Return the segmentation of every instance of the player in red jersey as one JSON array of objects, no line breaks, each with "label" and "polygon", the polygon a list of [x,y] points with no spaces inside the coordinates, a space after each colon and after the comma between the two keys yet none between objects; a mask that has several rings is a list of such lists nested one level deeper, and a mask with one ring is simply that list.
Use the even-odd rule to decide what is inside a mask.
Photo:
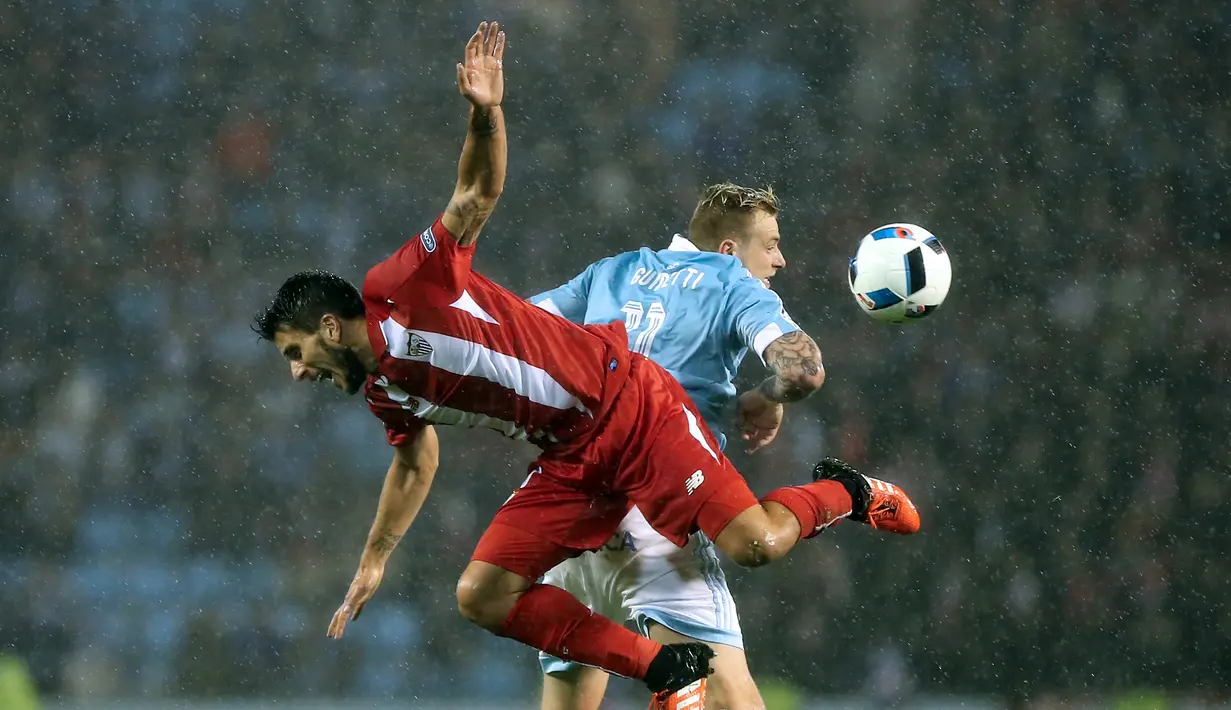
[{"label": "player in red jersey", "polygon": [[654,693],[676,690],[708,675],[712,649],[700,643],[662,646],[594,613],[563,589],[535,583],[543,573],[563,560],[605,544],[634,502],[657,531],[678,545],[699,529],[739,565],[759,566],[783,556],[797,543],[845,517],[906,535],[919,529],[918,512],[898,487],[846,474],[840,467],[818,466],[812,483],[775,490],[759,502],[722,453],[685,391],[663,368],[629,350],[623,324],[580,327],[526,302],[470,269],[476,238],[504,188],[507,146],[502,112],[504,36],[495,24],[483,23],[468,43],[457,76],[460,91],[473,106],[454,193],[443,215],[367,274],[360,292],[340,277],[322,272],[299,273],[283,283],[270,307],[257,318],[257,332],[278,346],[296,380],[329,381],[350,394],[363,389],[371,410],[383,421],[394,455],[356,576],[328,631],[338,638],[375,592],[388,557],[419,511],[438,463],[438,445],[431,424],[457,424],[488,428],[535,443],[542,451],[524,484],[502,505],[479,543],[456,588],[460,613],[475,624],[558,657],[643,680]]}]

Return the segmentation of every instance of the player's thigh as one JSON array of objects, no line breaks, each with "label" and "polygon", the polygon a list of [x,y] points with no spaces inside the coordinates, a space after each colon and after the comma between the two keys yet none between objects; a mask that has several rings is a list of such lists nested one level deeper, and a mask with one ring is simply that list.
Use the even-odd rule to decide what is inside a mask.
[{"label": "player's thigh", "polygon": [[758,501],[739,472],[720,450],[716,440],[691,402],[670,393],[661,405],[661,425],[650,440],[640,445],[627,494],[657,531],[677,544],[682,544],[690,533],[700,529],[714,540],[730,521],[749,508],[757,506]]},{"label": "player's thigh", "polygon": [[624,605],[619,585],[614,582],[620,571],[618,567],[625,559],[613,559],[613,555],[604,548],[597,551],[585,552],[562,562],[551,569],[540,579],[541,583],[558,587],[568,592],[596,613],[621,623],[630,616]]},{"label": "player's thigh", "polygon": [[[564,589],[595,613],[619,623],[628,617],[617,588],[612,582],[614,574],[613,561],[602,552],[587,552],[556,565],[544,575],[540,583]],[[565,686],[571,687],[575,684],[571,680],[583,666],[539,652],[538,657],[544,676],[570,680],[568,684],[546,683],[553,687],[551,698],[574,697],[562,695]],[[582,700],[595,695],[589,690],[596,682],[587,674],[580,674],[585,687],[577,689]],[[552,707],[593,707],[588,704],[563,705],[556,701]],[[601,699],[601,691],[597,697]]]},{"label": "player's thigh", "polygon": [[[708,643],[715,651],[716,655],[712,662],[714,672],[707,681],[705,707],[709,710],[764,710],[765,706],[748,668],[744,650],[724,644]],[[657,642],[664,644],[692,642],[696,640],[656,623],[650,622],[648,635]]]},{"label": "player's thigh", "polygon": [[569,668],[561,672],[543,675],[544,680],[541,710],[598,710],[605,694],[609,679],[608,674],[597,668],[576,664],[569,664]]},{"label": "player's thigh", "polygon": [[602,495],[580,488],[570,477],[570,468],[542,459],[532,465],[530,475],[499,509],[476,547],[471,561],[488,563],[535,581],[561,562],[584,551],[601,547],[615,532],[630,506],[622,495]]}]

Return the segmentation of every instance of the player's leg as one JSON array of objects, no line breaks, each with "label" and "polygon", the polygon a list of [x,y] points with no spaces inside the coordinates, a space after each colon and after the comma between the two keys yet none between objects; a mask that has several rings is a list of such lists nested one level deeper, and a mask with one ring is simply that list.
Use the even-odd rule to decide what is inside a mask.
[{"label": "player's leg", "polygon": [[[543,690],[541,710],[598,710],[606,691],[609,675],[600,669],[564,661],[541,652],[538,656],[543,673]],[[628,618],[621,599],[614,594],[611,586],[604,583],[610,575],[610,566],[601,551],[583,554],[559,564],[543,576],[542,582],[568,591],[593,611],[615,621]]]},{"label": "player's leg", "polygon": [[[734,646],[711,642],[707,644],[717,653],[711,662],[714,672],[707,679],[703,697],[704,707],[710,710],[765,710],[765,705],[748,668],[744,651]],[[699,640],[654,622],[648,622],[648,636],[663,645],[689,642]]]},{"label": "player's leg", "polygon": [[731,594],[714,544],[702,535],[692,535],[684,548],[679,548],[653,530],[638,509],[634,509],[622,524],[631,553],[619,560],[621,573],[613,582],[619,596],[626,601],[641,632],[661,643],[704,642],[715,650],[714,673],[697,689],[683,689],[653,707],[701,709],[702,700],[708,708],[764,710],[759,694],[748,670],[743,651],[743,637],[735,601]]},{"label": "player's leg", "polygon": [[860,474],[848,464],[827,457],[814,467],[812,483],[775,490],[725,523],[721,522],[732,512],[720,494],[712,507],[708,502],[698,511],[697,522],[701,530],[715,534],[715,544],[743,566],[758,566],[783,556],[800,540],[810,538],[847,517],[875,528],[900,534],[912,534],[919,529],[919,514],[910,498],[896,485]]},{"label": "player's leg", "polygon": [[651,363],[640,362],[631,375],[637,381],[641,422],[658,422],[656,429],[631,440],[636,448],[621,470],[621,488],[638,506],[655,529],[680,545],[694,529],[700,529],[737,564],[753,568],[785,556],[800,540],[812,537],[844,518],[851,517],[904,535],[918,531],[919,518],[913,504],[898,487],[861,475],[842,463],[826,459],[813,470],[813,483],[778,489],[758,501],[745,481],[725,456],[686,393],[670,375]]},{"label": "player's leg", "polygon": [[567,667],[557,672],[549,672],[544,674],[543,692],[541,710],[598,710],[605,694],[609,679],[609,674],[600,669],[578,664],[567,664]]},{"label": "player's leg", "polygon": [[532,476],[500,509],[479,543],[457,587],[459,610],[466,619],[498,635],[513,639],[557,657],[597,667],[645,682],[652,691],[679,688],[708,673],[712,651],[703,645],[665,647],[591,611],[570,593],[553,586],[535,583],[546,571],[582,550],[600,547],[615,531],[628,506],[623,498],[593,496],[542,475]]},{"label": "player's leg", "polygon": [[629,495],[657,531],[680,545],[694,529],[700,529],[737,564],[748,567],[760,566],[785,555],[801,538],[801,529],[811,535],[851,513],[851,497],[842,484],[828,480],[776,491],[759,502],[743,478],[718,448],[717,443],[689,400],[673,391],[656,393],[663,404],[660,409],[651,403],[647,417],[656,417],[662,424],[652,436],[640,442],[639,465],[630,471]]}]

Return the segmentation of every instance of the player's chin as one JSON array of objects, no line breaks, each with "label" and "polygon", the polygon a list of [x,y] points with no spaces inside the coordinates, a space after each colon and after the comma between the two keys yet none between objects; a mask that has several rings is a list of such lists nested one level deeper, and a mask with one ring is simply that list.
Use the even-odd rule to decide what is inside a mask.
[{"label": "player's chin", "polygon": [[354,395],[358,393],[362,387],[362,381],[351,382],[349,379],[339,375],[335,375],[334,378],[335,385],[347,395]]}]

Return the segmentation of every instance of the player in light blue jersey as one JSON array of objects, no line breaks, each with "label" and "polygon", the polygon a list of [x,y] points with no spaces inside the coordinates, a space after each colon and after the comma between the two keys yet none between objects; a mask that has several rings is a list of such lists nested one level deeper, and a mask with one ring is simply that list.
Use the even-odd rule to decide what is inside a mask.
[{"label": "player in light blue jersey", "polygon": [[[734,419],[750,451],[772,442],[783,419],[783,404],[803,398],[823,385],[824,372],[818,347],[789,316],[767,281],[786,264],[779,245],[778,200],[771,191],[721,184],[707,189],[690,222],[688,239],[677,234],[665,250],[645,248],[600,260],[563,286],[530,299],[538,306],[581,324],[625,321],[631,348],[655,360],[680,381],[723,445],[725,425]],[[705,692],[707,708],[764,708],[747,666],[737,614],[712,542],[698,532],[680,549],[653,530],[635,507],[605,548],[568,561],[549,572],[544,581],[567,589],[597,612],[616,620],[632,620],[643,633],[662,643],[698,640],[709,643],[717,653]],[[596,710],[606,691],[607,673],[542,655],[545,680],[542,710]],[[737,398],[733,379],[749,349],[774,373],[760,385]]]}]

